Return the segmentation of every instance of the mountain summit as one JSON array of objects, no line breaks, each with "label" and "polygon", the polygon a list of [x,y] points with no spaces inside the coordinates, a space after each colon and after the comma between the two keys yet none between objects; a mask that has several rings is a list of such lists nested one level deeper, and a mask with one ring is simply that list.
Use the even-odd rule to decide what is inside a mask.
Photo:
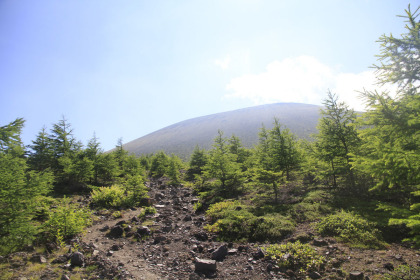
[{"label": "mountain summit", "polygon": [[233,134],[241,139],[243,146],[248,147],[252,147],[258,143],[258,133],[263,125],[267,128],[271,130],[274,118],[278,118],[281,124],[287,127],[299,138],[309,139],[311,134],[316,132],[316,127],[320,114],[320,110],[321,106],[295,103],[274,103],[276,104],[263,105],[204,116],[182,121],[149,134],[134,140],[123,145],[124,149],[137,155],[153,153],[162,150],[168,154],[172,153],[184,159],[188,159],[196,145],[202,148],[207,149],[211,148],[213,141],[220,129],[224,132],[224,136],[229,137]]}]

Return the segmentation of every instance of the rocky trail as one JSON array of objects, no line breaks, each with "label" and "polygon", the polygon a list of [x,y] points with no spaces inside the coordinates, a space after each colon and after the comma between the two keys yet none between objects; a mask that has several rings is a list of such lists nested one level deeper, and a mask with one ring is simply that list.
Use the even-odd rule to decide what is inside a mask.
[{"label": "rocky trail", "polygon": [[[31,279],[59,279],[63,280],[74,279],[121,279],[144,280],[165,279],[169,280],[182,279],[196,280],[201,279],[278,279],[353,279],[357,280],[384,279],[383,275],[395,271],[401,264],[420,268],[420,254],[418,250],[414,250],[395,243],[383,250],[351,248],[330,238],[318,238],[308,223],[297,226],[295,233],[284,241],[310,243],[326,260],[326,265],[319,271],[313,271],[300,276],[296,271],[280,269],[275,262],[265,257],[261,249],[265,244],[217,242],[215,237],[202,229],[206,222],[205,214],[194,212],[194,204],[198,201],[190,188],[170,186],[160,181],[151,181],[149,185],[149,204],[156,209],[156,214],[151,211],[145,213],[145,208],[135,208],[122,211],[120,218],[115,218],[108,212],[96,211],[97,219],[84,235],[71,241],[71,245],[63,248],[49,248],[45,253],[37,253],[33,248],[26,252],[19,252],[0,260],[2,279],[26,280]],[[394,278],[397,279],[418,279],[414,278]]]},{"label": "rocky trail", "polygon": [[[204,214],[195,213],[193,206],[198,200],[188,188],[170,186],[158,181],[149,183],[150,196],[157,213],[148,216],[142,221],[138,218],[139,210],[129,211],[125,213],[123,218],[103,222],[92,227],[84,238],[85,243],[93,245],[99,251],[99,255],[105,256],[102,260],[109,263],[114,272],[109,275],[117,275],[121,278],[130,279],[202,279],[206,278],[221,279],[300,279],[296,273],[290,270],[282,271],[272,261],[265,258],[258,244],[242,244],[217,242],[216,237],[203,230],[206,220]],[[350,248],[331,239],[318,239],[305,224],[302,228],[298,228],[295,234],[285,241],[297,241],[308,242],[316,248],[319,253],[325,256],[328,262],[323,271],[308,273],[307,277],[311,279],[370,279],[369,276],[392,272],[399,264],[408,264],[416,266],[420,264],[419,252],[393,244],[386,250],[374,250]]]},{"label": "rocky trail", "polygon": [[198,200],[192,193],[190,189],[179,187],[167,186],[157,182],[150,185],[149,195],[153,200],[157,213],[146,216],[146,220],[142,222],[138,217],[140,213],[139,209],[132,211],[125,212],[121,219],[103,221],[91,227],[83,239],[83,243],[95,250],[94,255],[106,262],[111,270],[117,269],[118,273],[110,273],[109,276],[117,275],[122,278],[131,279],[200,279],[206,277],[217,279],[274,279],[266,269],[267,263],[261,263],[255,253],[259,251],[250,244],[245,245],[231,244],[216,242],[214,238],[202,229],[205,222],[205,215],[194,213],[193,206]]}]

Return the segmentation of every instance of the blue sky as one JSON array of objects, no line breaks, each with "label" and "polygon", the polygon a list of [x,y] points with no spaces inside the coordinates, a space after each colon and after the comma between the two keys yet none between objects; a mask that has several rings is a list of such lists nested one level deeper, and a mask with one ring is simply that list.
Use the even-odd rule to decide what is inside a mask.
[{"label": "blue sky", "polygon": [[[375,57],[379,52],[379,44],[375,41],[383,34],[399,35],[404,32],[404,20],[396,16],[403,14],[410,1],[399,0],[320,0],[316,1],[248,0],[111,1],[103,0],[77,1],[53,0],[0,0],[0,127],[22,116],[27,122],[22,134],[25,144],[30,144],[44,125],[48,130],[64,116],[72,125],[75,137],[86,144],[95,132],[105,150],[113,148],[121,137],[125,143],[169,125],[190,118],[262,104],[280,102],[296,102],[320,104],[329,88],[355,109],[363,109],[356,90],[373,87],[374,75],[370,66],[377,61]],[[419,1],[411,1],[412,9],[419,6]]]}]

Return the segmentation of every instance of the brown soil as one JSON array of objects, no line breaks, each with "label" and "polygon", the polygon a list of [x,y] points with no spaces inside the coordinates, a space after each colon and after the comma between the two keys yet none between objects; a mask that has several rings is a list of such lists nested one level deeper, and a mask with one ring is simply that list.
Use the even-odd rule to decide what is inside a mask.
[{"label": "brown soil", "polygon": [[[298,275],[296,271],[281,271],[274,262],[257,254],[259,248],[268,244],[230,244],[216,241],[216,237],[204,231],[202,226],[206,224],[205,215],[194,213],[193,206],[197,199],[189,188],[169,186],[161,182],[151,182],[149,194],[158,213],[139,218],[142,208],[123,211],[121,218],[117,219],[97,213],[98,219],[95,223],[80,240],[74,240],[71,251],[80,250],[85,256],[84,268],[76,268],[70,265],[70,260],[65,260],[59,265],[54,266],[52,261],[58,258],[58,253],[45,254],[47,261],[42,270],[28,273],[28,264],[33,264],[33,253],[20,253],[26,256],[19,258],[12,256],[0,260],[3,275],[11,275],[7,279],[59,279],[65,275],[72,279],[202,279],[206,278],[219,279],[304,279],[309,276],[313,279],[342,279],[349,278],[350,272],[357,271],[363,273],[363,279],[384,279],[384,274],[389,273],[400,265],[407,264],[418,268],[420,264],[420,256],[418,251],[394,243],[384,250],[362,249],[351,248],[330,238],[324,239],[318,238],[309,224],[301,224],[285,242],[299,240],[310,244],[328,260],[326,266],[314,274]],[[195,272],[195,263],[198,258],[211,260],[213,252],[223,245],[229,248],[229,254],[216,263],[217,271]],[[110,230],[119,224],[124,231],[123,235],[109,236]],[[91,271],[88,267],[95,267]]]}]

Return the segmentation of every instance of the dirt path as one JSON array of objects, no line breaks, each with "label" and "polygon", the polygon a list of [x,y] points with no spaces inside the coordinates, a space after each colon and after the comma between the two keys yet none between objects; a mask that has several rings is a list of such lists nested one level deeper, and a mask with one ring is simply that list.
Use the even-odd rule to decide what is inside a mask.
[{"label": "dirt path", "polygon": [[[105,255],[110,262],[121,270],[121,274],[133,279],[162,279],[161,277],[148,270],[148,264],[143,259],[138,256],[138,252],[140,249],[141,244],[125,238],[111,238],[106,235],[106,229],[111,228],[118,223],[126,220],[123,216],[122,218],[104,221],[88,228],[87,233],[82,240],[88,244],[92,244],[96,250]],[[140,215],[140,209],[136,209],[138,210],[126,212],[124,216],[134,217]]]},{"label": "dirt path", "polygon": [[[228,244],[217,242],[203,230],[205,219],[204,215],[196,214],[193,209],[193,205],[198,200],[193,195],[191,190],[183,187],[175,187],[151,182],[149,195],[153,200],[157,213],[145,221],[141,222],[136,221],[141,209],[131,210],[124,213],[122,218],[103,221],[89,228],[83,239],[85,243],[90,244],[105,257],[115,267],[119,268],[119,277],[130,279],[200,279],[206,275],[195,272],[195,258],[211,259],[212,253],[223,245],[229,248],[229,254],[217,262],[217,272],[207,276],[216,279],[274,279],[266,270],[265,266],[252,259],[252,254],[256,249],[252,245]],[[110,231],[122,222],[132,228],[120,237],[113,238],[109,236]],[[136,234],[141,232],[140,236]]]},{"label": "dirt path", "polygon": [[[195,213],[192,205],[198,200],[188,188],[170,186],[156,182],[151,182],[149,194],[158,213],[141,220],[137,219],[142,209],[129,210],[124,213],[122,218],[109,220],[105,219],[88,229],[88,233],[84,236],[83,241],[98,251],[104,261],[109,262],[110,266],[118,272],[118,279],[166,279],[170,280],[181,279],[197,280],[206,278],[219,279],[254,279],[258,280],[267,279],[299,279],[293,272],[277,270],[274,263],[258,256],[258,247],[264,244],[229,244],[215,241],[215,238],[202,229],[206,222],[204,215]],[[390,246],[387,250],[352,249],[331,239],[320,242],[315,239],[308,224],[298,227],[295,234],[285,241],[293,241],[298,236],[307,236],[311,244],[315,245],[317,251],[328,259],[328,268],[322,272],[323,279],[343,279],[346,272],[357,270],[364,272],[365,276],[386,273],[391,266],[396,267],[401,264],[408,263],[412,265],[420,264],[418,251],[395,245]],[[217,270],[209,273],[195,272],[195,263],[197,258],[210,260],[222,246],[228,252],[216,262]],[[121,231],[110,238],[109,234],[116,227]],[[321,274],[312,274],[310,278],[315,279]]]}]

